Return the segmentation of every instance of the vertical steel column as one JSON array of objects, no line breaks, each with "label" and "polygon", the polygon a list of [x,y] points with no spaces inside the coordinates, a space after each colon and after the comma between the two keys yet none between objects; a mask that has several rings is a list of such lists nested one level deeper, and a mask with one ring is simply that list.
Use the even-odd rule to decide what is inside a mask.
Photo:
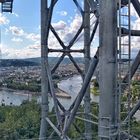
[{"label": "vertical steel column", "polygon": [[100,92],[99,111],[99,138],[100,140],[104,140],[109,139],[113,140],[117,137],[113,134],[116,132],[115,125],[115,101],[116,75],[117,66],[116,68],[117,47],[117,2],[112,0],[100,0],[99,3],[100,12],[99,23],[99,47],[100,45],[99,53],[99,78]]},{"label": "vertical steel column", "polygon": [[131,0],[132,3],[136,11],[140,18],[140,4],[139,0]]},{"label": "vertical steel column", "polygon": [[1,63],[2,56],[2,52],[1,47],[2,41],[1,37],[2,39],[2,30],[0,26],[0,61]]},{"label": "vertical steel column", "polygon": [[48,33],[47,26],[47,18],[48,14],[47,5],[47,0],[41,0],[41,87],[42,93],[41,91],[42,97],[41,109],[42,111],[41,115],[41,119],[40,134],[39,139],[44,140],[46,139],[47,133],[47,123],[46,118],[48,115],[49,108],[48,103],[48,79],[46,69],[46,65],[48,62],[48,39],[46,38],[47,36],[47,31]]},{"label": "vertical steel column", "polygon": [[[90,63],[90,8],[89,4],[87,0],[84,0],[84,48],[85,52],[84,52],[85,68],[85,74],[87,73]],[[89,120],[91,119],[89,115],[87,114],[89,114],[91,110],[90,103],[90,85],[89,85],[86,91],[84,98],[84,107],[85,119]],[[85,138],[86,136],[87,140],[91,140],[92,139],[91,128],[91,123],[85,121]]]}]

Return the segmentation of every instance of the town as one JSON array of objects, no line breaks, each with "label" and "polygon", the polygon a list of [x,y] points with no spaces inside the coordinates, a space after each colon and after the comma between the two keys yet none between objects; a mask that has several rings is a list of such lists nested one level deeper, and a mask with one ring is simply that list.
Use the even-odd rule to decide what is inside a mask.
[{"label": "town", "polygon": [[[8,67],[0,67],[0,87],[3,88],[7,88],[17,90],[27,90],[31,92],[35,92],[36,94],[40,94],[41,90],[41,66],[39,65],[37,66],[32,66],[16,67],[12,66]],[[77,71],[72,64],[64,64],[60,66],[52,76],[53,81],[54,83],[54,85],[57,89],[57,83],[61,80],[69,77],[73,75],[77,75],[78,73]],[[81,63],[80,66],[83,69],[84,66]]]}]

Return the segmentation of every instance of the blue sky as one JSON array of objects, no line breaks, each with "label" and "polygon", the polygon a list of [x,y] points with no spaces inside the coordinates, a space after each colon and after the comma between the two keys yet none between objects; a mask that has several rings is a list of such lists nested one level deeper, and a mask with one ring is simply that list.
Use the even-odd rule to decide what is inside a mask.
[{"label": "blue sky", "polygon": [[[36,57],[40,56],[40,0],[14,0],[13,9],[13,14],[5,13],[0,14],[0,18],[1,38],[1,45],[2,57],[5,58],[19,58]],[[73,2],[73,1],[62,0],[58,0],[58,2],[55,7],[53,14],[52,20],[52,24],[63,41],[67,44],[72,38],[75,34],[80,25],[82,20],[80,14],[77,9]],[[140,25],[140,21],[132,6],[132,11],[133,23],[132,28],[137,29],[139,29]],[[60,47],[57,41],[52,34],[51,32],[50,34],[49,45],[52,48],[60,48]],[[97,33],[95,38],[93,47],[91,47],[91,53],[93,53],[94,54],[98,45],[98,33]],[[135,42],[133,42],[133,48],[137,53],[138,48],[136,44],[140,39],[138,38],[134,38]],[[83,39],[80,39],[74,46],[74,48],[78,48],[80,46],[84,47],[83,46]],[[83,0],[78,0],[81,6],[83,5]],[[93,23],[95,19],[93,17],[90,22]],[[80,54],[76,54],[77,57]]]},{"label": "blue sky", "polygon": [[[17,51],[18,51],[18,53],[24,48],[26,49],[27,46],[30,45],[34,44],[34,41],[31,39],[26,39],[26,37],[25,36],[30,34],[34,34],[34,36],[39,34],[40,15],[40,5],[39,0],[30,0],[14,0],[13,9],[13,13],[2,13],[1,17],[6,17],[4,18],[8,21],[6,23],[2,24],[1,25],[1,36],[2,50],[3,58],[12,58],[17,57],[17,59],[20,55],[15,53]],[[19,33],[14,33],[15,30],[19,31]],[[26,35],[22,35],[25,34],[27,34]],[[11,55],[10,53],[11,50]],[[6,52],[5,50],[6,48]],[[15,49],[15,52],[14,51]]]},{"label": "blue sky", "polygon": [[[3,13],[0,15],[1,25],[1,45],[2,57],[5,58],[17,58],[32,57],[36,57],[40,55],[39,43],[40,39],[40,0],[14,0],[13,8],[13,12],[12,14],[8,13]],[[70,26],[71,22],[73,22],[74,18],[77,13],[77,18],[79,18],[78,14],[79,14],[76,9],[76,7],[72,1],[67,4],[68,1],[64,0],[59,0],[55,7],[53,16],[52,21],[52,25],[53,23],[56,28],[60,28],[58,32],[67,26]],[[55,43],[58,45],[55,39]],[[80,4],[82,4],[81,1]],[[38,46],[38,51],[37,49]]]}]

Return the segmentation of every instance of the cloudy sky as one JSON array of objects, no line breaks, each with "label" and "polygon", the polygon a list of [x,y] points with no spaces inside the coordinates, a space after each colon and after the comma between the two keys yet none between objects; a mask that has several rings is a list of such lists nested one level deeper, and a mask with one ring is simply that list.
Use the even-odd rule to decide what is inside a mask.
[{"label": "cloudy sky", "polygon": [[[40,56],[40,0],[14,0],[13,10],[13,14],[5,13],[0,14],[0,22],[1,36],[0,38],[1,42],[1,46],[2,58],[23,58],[36,57]],[[75,34],[77,30],[80,26],[82,21],[81,16],[73,2],[74,1],[69,1],[69,3],[65,0],[59,0],[55,7],[54,12],[52,19],[52,24],[53,26],[61,37],[65,44],[68,44],[69,42]],[[132,23],[132,28],[135,29],[139,29],[140,27],[140,20],[132,6],[131,10],[132,9],[131,13],[133,18]],[[60,48],[60,47],[57,41],[54,37],[52,33],[50,33],[49,42],[50,49],[51,48]],[[138,38],[133,38],[132,46],[134,54],[135,53],[137,52],[139,48],[138,43],[140,40],[140,38],[136,37]],[[92,55],[94,54],[98,45],[98,33],[97,33],[91,48],[91,51]],[[83,47],[83,43],[82,36],[81,34],[79,39],[74,46],[74,48],[79,48]],[[95,18],[91,15],[91,27],[93,27]],[[80,2],[81,6],[83,5],[82,0],[77,0]],[[81,56],[78,54],[76,54],[76,56]],[[61,54],[56,54],[59,55]]]}]

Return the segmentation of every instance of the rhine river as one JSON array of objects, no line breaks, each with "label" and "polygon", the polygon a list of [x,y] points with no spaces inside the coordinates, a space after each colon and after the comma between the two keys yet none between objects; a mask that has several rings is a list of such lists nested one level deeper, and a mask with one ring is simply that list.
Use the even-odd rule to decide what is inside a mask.
[{"label": "rhine river", "polygon": [[[60,81],[60,83],[58,83],[58,87],[69,94],[71,97],[71,99],[62,98],[58,98],[59,100],[63,105],[64,106],[68,109],[72,103],[75,99],[77,95],[78,91],[79,92],[82,85],[82,80],[80,76],[76,75],[72,77],[65,80]],[[36,96],[29,94],[26,93],[22,91],[14,91],[6,89],[4,90],[0,90],[0,106],[1,104],[10,105],[20,105],[24,100],[28,100],[37,99],[38,102],[42,101],[40,96]],[[99,102],[99,97],[97,96],[93,96],[92,94],[91,100],[97,102]],[[49,97],[49,104],[50,110],[52,109],[53,105],[53,101],[51,97]]]},{"label": "rhine river", "polygon": [[[60,83],[58,83],[58,87],[69,94],[71,97],[71,99],[62,98],[58,98],[58,99],[63,105],[67,110],[75,99],[77,95],[78,91],[79,92],[82,85],[82,80],[80,76],[76,75],[77,76],[74,76],[65,80],[60,81]],[[41,98],[40,96],[36,96],[34,95],[28,94],[22,91],[13,91],[5,89],[6,90],[0,90],[0,106],[1,104],[10,105],[17,105],[17,106],[21,104],[24,100],[28,100],[31,101],[32,99],[36,99],[39,103],[41,102]],[[95,102],[99,102],[99,96],[94,96],[92,93],[91,96],[91,101]],[[51,111],[53,107],[53,101],[51,97],[49,97],[49,110]],[[138,111],[135,116],[139,121],[140,119],[140,111]]]}]

